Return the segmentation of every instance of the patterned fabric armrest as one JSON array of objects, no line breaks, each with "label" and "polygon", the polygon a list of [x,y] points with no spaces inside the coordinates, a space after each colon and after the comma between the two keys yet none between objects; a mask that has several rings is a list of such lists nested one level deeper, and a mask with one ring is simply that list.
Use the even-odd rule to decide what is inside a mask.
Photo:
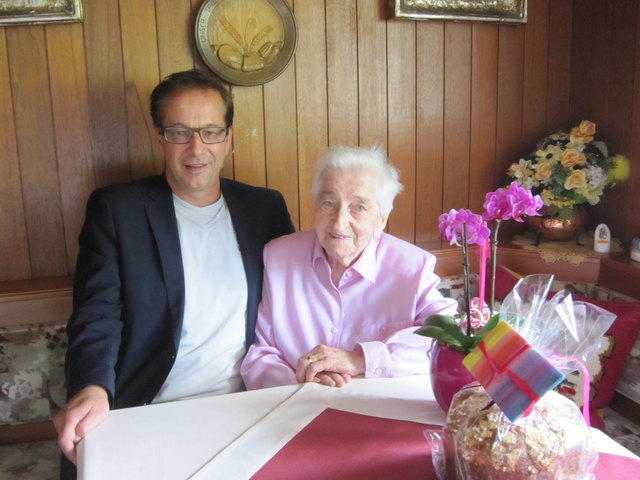
[{"label": "patterned fabric armrest", "polygon": [[66,394],[64,383],[64,359],[67,346],[66,325],[29,325],[24,326],[0,328],[0,425],[7,424],[11,425],[50,420],[64,403]]}]

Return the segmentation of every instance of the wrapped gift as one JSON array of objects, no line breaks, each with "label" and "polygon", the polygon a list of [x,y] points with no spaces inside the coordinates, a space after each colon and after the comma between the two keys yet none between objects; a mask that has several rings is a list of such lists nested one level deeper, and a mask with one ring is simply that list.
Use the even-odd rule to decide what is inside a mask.
[{"label": "wrapped gift", "polygon": [[552,275],[531,275],[520,280],[501,305],[500,322],[465,359],[464,363],[481,384],[464,388],[454,396],[443,432],[444,449],[433,456],[439,479],[492,480],[585,480],[594,478],[591,473],[598,459],[590,434],[587,404],[584,417],[574,403],[552,390],[566,372],[577,370],[591,351],[598,348],[601,338],[615,319],[615,315],[594,305],[582,302],[574,302],[568,292],[562,291],[549,298],[549,292],[553,279]]},{"label": "wrapped gift", "polygon": [[463,363],[485,389],[510,421],[515,421],[548,391],[557,386],[565,376],[559,371],[542,355],[535,349],[505,321],[501,321],[479,344],[476,348],[465,357]]}]

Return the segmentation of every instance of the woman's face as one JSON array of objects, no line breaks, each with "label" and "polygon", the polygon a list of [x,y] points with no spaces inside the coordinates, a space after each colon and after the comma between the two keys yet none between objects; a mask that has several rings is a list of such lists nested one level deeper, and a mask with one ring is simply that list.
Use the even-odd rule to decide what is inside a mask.
[{"label": "woman's face", "polygon": [[345,268],[353,264],[368,244],[372,237],[379,238],[384,228],[387,218],[382,215],[376,193],[381,188],[382,180],[381,175],[377,170],[364,167],[359,167],[346,170],[329,169],[323,173],[320,191],[315,208],[315,228],[317,236],[326,254],[332,268],[337,264]]}]

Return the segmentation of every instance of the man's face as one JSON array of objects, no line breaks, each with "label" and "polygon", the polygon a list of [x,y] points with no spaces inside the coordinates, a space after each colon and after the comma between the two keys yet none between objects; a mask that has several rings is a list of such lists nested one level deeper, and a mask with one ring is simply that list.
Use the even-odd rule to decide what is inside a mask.
[{"label": "man's face", "polygon": [[332,267],[337,263],[343,267],[348,267],[354,263],[368,244],[372,237],[380,237],[387,218],[381,214],[376,194],[381,184],[381,177],[377,171],[366,168],[355,168],[344,171],[329,170],[324,173],[318,201],[315,207],[315,231]]},{"label": "man's face", "polygon": [[[217,201],[220,195],[219,175],[225,159],[231,149],[232,141],[231,127],[225,140],[216,144],[204,144],[196,131],[187,144],[173,144],[166,141],[160,128],[156,128],[156,135],[164,153],[167,179],[172,191],[180,198],[197,206],[205,206]],[[164,100],[162,127],[188,127],[192,128],[215,127],[225,127],[225,109],[221,94],[211,89],[197,89],[173,92]]]}]

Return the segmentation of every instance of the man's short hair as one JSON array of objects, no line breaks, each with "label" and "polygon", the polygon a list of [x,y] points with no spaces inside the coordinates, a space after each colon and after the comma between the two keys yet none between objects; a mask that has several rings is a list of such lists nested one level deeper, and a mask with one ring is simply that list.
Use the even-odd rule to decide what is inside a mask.
[{"label": "man's short hair", "polygon": [[177,72],[165,77],[154,89],[151,94],[150,111],[154,127],[163,128],[163,108],[165,99],[174,92],[201,89],[210,89],[218,92],[221,96],[226,109],[225,114],[225,127],[231,126],[233,122],[233,117],[234,113],[232,95],[229,85],[213,75],[197,69],[193,69],[187,71]]}]

